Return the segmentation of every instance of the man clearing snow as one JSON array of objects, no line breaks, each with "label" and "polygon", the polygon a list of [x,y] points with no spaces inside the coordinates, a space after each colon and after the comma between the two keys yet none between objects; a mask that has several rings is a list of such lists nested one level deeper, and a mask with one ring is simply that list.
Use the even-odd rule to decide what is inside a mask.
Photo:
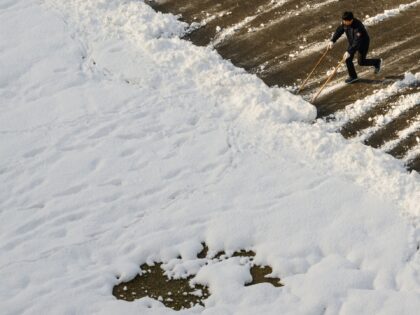
[{"label": "man clearing snow", "polygon": [[353,17],[353,12],[344,12],[342,18],[342,23],[335,32],[329,44],[329,49],[331,49],[336,41],[337,41],[345,31],[349,44],[348,48],[343,57],[345,59],[349,75],[349,78],[344,81],[347,83],[352,83],[358,80],[357,74],[354,67],[353,60],[355,53],[358,52],[358,64],[361,66],[374,66],[375,68],[374,74],[378,74],[380,72],[382,60],[380,59],[366,59],[369,47],[370,39],[365,27],[361,21]]}]

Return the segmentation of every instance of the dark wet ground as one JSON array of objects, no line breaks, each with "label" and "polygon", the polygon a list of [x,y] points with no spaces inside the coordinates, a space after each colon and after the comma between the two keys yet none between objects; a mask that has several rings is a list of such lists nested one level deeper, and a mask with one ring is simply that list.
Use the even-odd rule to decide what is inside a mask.
[{"label": "dark wet ground", "polygon": [[[158,11],[182,15],[181,19],[189,23],[201,23],[201,27],[185,37],[198,45],[212,45],[224,58],[258,76],[268,85],[289,86],[299,86],[325,50],[321,43],[328,39],[340,22],[341,11],[352,10],[358,18],[364,21],[367,15],[374,16],[415,0],[370,1],[362,0],[345,1],[341,0],[308,0],[304,1],[292,0],[199,0],[159,0],[147,2]],[[377,77],[373,73],[373,69],[356,66],[361,81],[351,85],[341,84],[348,74],[343,66],[338,74],[328,85],[326,89],[315,102],[320,118],[334,119],[334,114],[357,100],[368,96],[402,78],[407,71],[415,73],[420,71],[420,6],[415,6],[376,24],[367,27],[371,40],[369,56],[378,56],[384,59],[383,71]],[[418,93],[418,85],[408,89],[402,89],[367,112],[351,121],[340,130],[345,137],[354,137],[375,121],[372,117],[386,114],[401,95]],[[416,108],[410,110],[379,130],[369,138],[365,140],[366,144],[378,147],[398,136],[399,132],[407,127],[420,116],[418,103]],[[338,42],[320,65],[301,94],[309,101],[327,77],[327,71],[336,65],[346,49],[346,39]],[[398,158],[402,158],[419,143],[417,129],[388,153]],[[419,170],[420,156],[408,162],[409,169]]]},{"label": "dark wet ground", "polygon": [[[206,299],[211,295],[208,287],[197,284],[192,285],[191,281],[195,276],[190,276],[184,279],[170,279],[164,273],[161,262],[151,266],[145,264],[141,266],[142,274],[136,276],[133,280],[117,285],[113,288],[113,295],[118,299],[130,302],[144,297],[148,297],[162,302],[165,306],[176,310],[187,309],[197,305],[204,305]],[[203,250],[197,255],[197,259],[204,260],[208,263],[210,260],[214,263],[235,257],[243,257],[248,258],[250,265],[250,271],[253,281],[244,285],[249,286],[264,283],[268,283],[276,287],[281,287],[280,279],[268,276],[273,272],[270,266],[260,266],[252,262],[256,252],[243,250],[235,252],[230,256],[224,252],[220,252],[210,257],[209,254],[209,248],[203,243]]]},{"label": "dark wet ground", "polygon": [[203,305],[203,301],[209,297],[209,291],[207,287],[200,285],[191,286],[190,283],[191,277],[184,279],[169,279],[164,275],[164,271],[161,267],[162,264],[157,264],[153,266],[145,265],[141,265],[142,275],[139,275],[133,280],[114,287],[113,294],[116,298],[130,302],[144,297],[148,297],[160,301],[166,306],[176,310],[186,309],[198,304]]}]

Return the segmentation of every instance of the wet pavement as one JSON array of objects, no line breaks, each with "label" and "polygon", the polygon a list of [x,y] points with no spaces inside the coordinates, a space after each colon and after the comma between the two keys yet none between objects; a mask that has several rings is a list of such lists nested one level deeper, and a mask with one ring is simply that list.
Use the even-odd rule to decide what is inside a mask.
[{"label": "wet pavement", "polygon": [[[356,17],[363,21],[369,18],[406,4],[414,4],[414,0],[369,1],[361,0],[348,1],[334,0],[315,1],[281,0],[157,0],[148,2],[155,10],[167,13],[179,14],[185,22],[196,25],[197,29],[184,38],[199,46],[211,45],[226,59],[231,60],[233,64],[259,76],[268,86],[276,85],[295,89],[301,84],[316,62],[325,51],[328,40],[339,24],[341,13],[346,10],[353,11]],[[403,78],[405,72],[416,73],[420,71],[420,5],[413,5],[388,18],[374,23],[368,23],[367,28],[371,39],[368,57],[381,57],[384,61],[383,69],[379,75],[374,75],[372,68],[358,66],[355,58],[356,69],[361,80],[355,84],[347,85],[342,82],[348,76],[345,66],[341,67],[335,77],[314,103],[318,110],[318,117],[333,120],[336,113],[348,107],[359,99],[363,99]],[[420,171],[420,155],[410,155],[420,143],[419,129],[412,126],[420,120],[420,102],[378,128],[373,128],[381,116],[385,116],[397,106],[403,106],[403,97],[419,92],[418,82],[411,86],[402,88],[380,101],[364,113],[356,117],[337,130],[347,138],[357,137],[366,130],[375,132],[361,139],[365,144],[382,149],[397,158],[404,159],[408,168]],[[319,66],[301,94],[305,99],[310,100],[328,76],[332,68],[336,66],[346,49],[347,41],[344,34]],[[390,142],[394,143],[392,147],[385,145]]]}]

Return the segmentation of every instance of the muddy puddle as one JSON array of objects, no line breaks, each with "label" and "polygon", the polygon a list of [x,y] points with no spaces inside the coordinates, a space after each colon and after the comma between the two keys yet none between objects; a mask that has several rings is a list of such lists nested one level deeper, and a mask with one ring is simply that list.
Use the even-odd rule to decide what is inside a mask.
[{"label": "muddy puddle", "polygon": [[[210,295],[211,288],[198,284],[192,282],[194,275],[189,276],[183,279],[172,279],[166,275],[161,263],[157,263],[153,265],[142,264],[141,269],[141,274],[137,275],[133,280],[116,285],[113,289],[113,295],[118,299],[129,302],[146,297],[154,299],[161,302],[167,307],[177,310],[187,309],[199,305],[205,306],[205,301]],[[255,252],[243,250],[234,252],[233,254],[229,255],[222,251],[210,256],[208,247],[203,243],[203,249],[197,256],[197,260],[205,261],[204,266],[210,262],[214,264],[235,257],[241,257],[245,258],[243,264],[248,264],[250,268],[250,273],[252,277],[252,281],[244,285],[249,286],[265,283],[268,283],[276,287],[283,286],[278,278],[270,277],[273,269],[269,266],[261,266],[254,263]]]},{"label": "muddy puddle", "polygon": [[[233,64],[259,76],[268,86],[276,85],[293,89],[300,85],[325,50],[325,44],[340,22],[341,13],[345,10],[352,10],[356,17],[363,21],[389,10],[397,8],[401,5],[413,4],[414,0],[369,1],[359,0],[350,1],[328,0],[321,1],[311,0],[302,1],[294,0],[215,0],[192,1],[188,0],[157,0],[148,2],[155,10],[180,15],[182,20],[197,25],[197,29],[184,38],[198,45],[211,45],[226,59],[231,60]],[[348,76],[344,65],[313,105],[317,106],[319,118],[334,120],[334,114],[361,99],[367,97],[403,78],[405,72],[417,73],[420,68],[420,5],[412,5],[381,21],[371,23],[367,26],[371,39],[369,56],[383,58],[384,64],[381,74],[374,76],[372,68],[359,67],[355,58],[356,69],[361,80],[353,85],[346,85],[342,82]],[[377,129],[368,139],[362,138],[363,142],[381,149],[387,142],[399,140],[400,144],[394,144],[391,150],[383,149],[397,158],[404,159],[418,144],[418,130],[414,129],[408,134],[402,131],[410,127],[418,118],[418,110],[412,109],[406,112],[401,111],[401,117],[394,117],[396,121]],[[418,90],[403,89],[391,95],[377,104],[378,108],[355,118],[338,131],[348,138],[355,136],[379,120],[374,117],[385,114],[392,109],[396,99],[403,95],[418,92]],[[329,72],[338,63],[346,48],[347,42],[344,36],[326,56],[301,94],[305,99],[310,100],[327,77]],[[419,171],[419,155],[406,161],[408,168]],[[366,122],[365,117],[371,118]]]}]

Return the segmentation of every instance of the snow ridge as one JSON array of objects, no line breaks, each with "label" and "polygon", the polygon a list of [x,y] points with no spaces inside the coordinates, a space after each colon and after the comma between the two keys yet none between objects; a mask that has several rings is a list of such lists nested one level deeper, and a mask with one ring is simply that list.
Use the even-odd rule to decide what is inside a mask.
[{"label": "snow ridge", "polygon": [[368,96],[364,99],[358,100],[354,103],[350,105],[346,106],[346,108],[334,114],[335,121],[333,123],[329,123],[330,127],[337,130],[343,126],[343,125],[365,113],[368,110],[376,106],[380,102],[400,92],[404,89],[417,84],[420,82],[420,73],[413,74],[407,72],[402,80],[398,80],[391,85],[374,93],[374,94]]},{"label": "snow ridge", "polygon": [[365,19],[364,23],[367,25],[373,25],[395,16],[406,10],[413,8],[420,4],[420,0],[417,0],[407,4],[402,4],[400,5],[396,8],[388,10],[386,10],[382,13],[376,15],[372,17]]},{"label": "snow ridge", "polygon": [[363,141],[381,128],[395,119],[403,113],[416,106],[420,104],[420,93],[415,93],[410,95],[402,97],[397,103],[393,105],[390,111],[383,115],[379,115],[373,118],[374,120],[374,124],[372,127],[362,130],[355,139],[359,141]]}]

